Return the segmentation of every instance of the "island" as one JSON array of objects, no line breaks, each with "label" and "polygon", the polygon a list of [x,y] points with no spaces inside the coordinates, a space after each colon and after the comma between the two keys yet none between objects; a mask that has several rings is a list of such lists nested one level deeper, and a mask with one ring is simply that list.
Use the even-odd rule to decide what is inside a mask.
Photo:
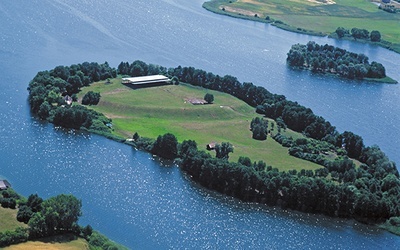
[{"label": "island", "polygon": [[287,55],[287,63],[292,67],[311,70],[313,72],[335,75],[345,78],[350,79],[366,80],[370,81],[386,83],[396,83],[398,82],[386,76],[386,71],[384,66],[380,63],[374,61],[369,63],[367,55],[353,53],[343,49],[326,44],[322,45],[318,44],[313,41],[311,41],[306,44],[297,44],[293,45]]},{"label": "island", "polygon": [[[174,160],[189,178],[205,187],[242,200],[310,213],[318,213],[330,216],[356,219],[363,222],[384,225],[389,230],[398,232],[400,212],[400,184],[399,173],[394,162],[390,161],[377,145],[365,146],[360,136],[348,131],[340,133],[325,119],[314,114],[312,110],[249,82],[240,83],[235,76],[221,76],[191,67],[168,68],[136,60],[132,63],[121,62],[116,70],[106,62],[102,64],[86,62],[69,66],[58,66],[51,70],[39,72],[29,84],[29,101],[32,112],[40,118],[59,126],[90,131],[150,152],[165,159]],[[153,84],[136,84],[143,75],[149,79],[167,79]],[[83,99],[89,100],[85,106],[81,104]]]},{"label": "island", "polygon": [[[203,7],[208,10],[218,14],[260,22],[268,23],[282,29],[293,32],[317,36],[329,36],[334,38],[374,44],[396,52],[400,54],[400,44],[398,24],[400,20],[400,3],[396,0],[374,0],[360,1],[346,0],[342,1],[326,0],[307,0],[299,1],[291,0],[287,1],[273,0],[212,0],[204,3]],[[341,32],[346,30],[350,32],[344,33]]]}]

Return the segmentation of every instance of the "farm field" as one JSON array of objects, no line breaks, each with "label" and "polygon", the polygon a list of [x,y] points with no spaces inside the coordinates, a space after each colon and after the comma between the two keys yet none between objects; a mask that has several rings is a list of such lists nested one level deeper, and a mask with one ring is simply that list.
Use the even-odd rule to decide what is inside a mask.
[{"label": "farm field", "polygon": [[[396,44],[400,44],[400,13],[389,13],[378,8],[379,1],[361,0],[328,0],[324,1],[316,0],[288,0],[284,1],[276,0],[239,0],[235,1],[223,0],[212,0],[212,1],[204,3],[204,7],[217,13],[225,12],[240,16],[250,17],[253,21],[256,14],[259,20],[271,19],[272,20],[278,20],[293,28],[293,31],[311,31],[321,35],[328,35],[335,31],[339,26],[351,30],[353,27],[370,30],[368,31],[377,30],[381,33],[383,40]],[[281,25],[277,24],[278,28]],[[285,29],[289,28],[281,27]]]},{"label": "farm field", "polygon": [[[177,137],[179,142],[190,139],[197,142],[198,148],[206,150],[206,145],[212,142],[229,142],[233,144],[235,150],[230,156],[230,160],[235,161],[241,156],[248,156],[253,161],[262,160],[268,164],[281,170],[298,169],[309,169],[314,170],[322,166],[288,155],[288,148],[283,147],[269,136],[267,140],[263,141],[253,140],[250,128],[251,119],[260,116],[255,113],[255,109],[242,101],[230,95],[184,84],[176,85],[167,85],[149,88],[133,89],[121,83],[121,78],[112,80],[110,85],[103,81],[95,83],[88,87],[83,88],[79,95],[79,100],[89,91],[99,92],[102,96],[98,105],[89,107],[103,114],[113,120],[114,134],[129,139],[136,132],[141,136],[155,139],[160,135],[171,133]],[[214,96],[214,103],[205,105],[191,105],[191,100],[203,98],[207,92]],[[298,139],[301,134],[288,130],[284,134]],[[276,125],[272,133],[278,133]],[[275,121],[269,120],[270,124]]]}]

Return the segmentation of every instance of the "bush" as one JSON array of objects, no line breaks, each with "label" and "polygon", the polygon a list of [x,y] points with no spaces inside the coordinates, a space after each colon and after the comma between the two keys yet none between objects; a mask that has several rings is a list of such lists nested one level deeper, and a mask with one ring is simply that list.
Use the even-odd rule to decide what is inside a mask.
[{"label": "bush", "polygon": [[212,94],[206,93],[205,97],[204,95],[204,100],[209,104],[213,103],[214,99],[214,96]]},{"label": "bush", "polygon": [[9,245],[14,244],[25,242],[28,240],[28,229],[20,228],[18,228],[13,231],[10,231],[8,230],[4,232],[0,232],[0,247],[4,247]]},{"label": "bush", "polygon": [[101,95],[100,94],[92,91],[88,91],[90,92],[86,93],[82,100],[82,104],[85,105],[97,105],[99,103]]}]

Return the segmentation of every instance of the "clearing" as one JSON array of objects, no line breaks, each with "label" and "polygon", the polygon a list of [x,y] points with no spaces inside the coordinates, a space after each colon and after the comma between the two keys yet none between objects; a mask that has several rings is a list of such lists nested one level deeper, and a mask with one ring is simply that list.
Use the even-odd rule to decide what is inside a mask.
[{"label": "clearing", "polygon": [[[268,164],[281,170],[298,169],[309,169],[314,170],[322,166],[288,155],[288,149],[273,140],[269,135],[266,141],[259,141],[252,139],[250,128],[251,119],[261,115],[255,114],[255,109],[242,101],[228,94],[184,84],[176,85],[169,85],[147,88],[133,89],[121,84],[121,78],[112,79],[112,84],[107,84],[103,81],[95,83],[88,87],[83,88],[79,94],[79,98],[89,91],[99,92],[101,96],[99,105],[89,107],[113,119],[114,134],[129,139],[136,132],[141,136],[152,138],[168,133],[174,134],[180,142],[190,139],[196,141],[199,149],[206,149],[206,145],[212,142],[231,142],[234,146],[234,152],[230,156],[230,160],[235,161],[241,156],[247,156],[253,161],[262,160]],[[187,100],[202,100],[206,93],[214,94],[214,104],[194,105]],[[288,130],[284,134],[297,138],[301,137],[301,134]],[[277,127],[275,123],[275,130],[271,133],[277,133]],[[269,119],[270,124],[275,121]]]}]

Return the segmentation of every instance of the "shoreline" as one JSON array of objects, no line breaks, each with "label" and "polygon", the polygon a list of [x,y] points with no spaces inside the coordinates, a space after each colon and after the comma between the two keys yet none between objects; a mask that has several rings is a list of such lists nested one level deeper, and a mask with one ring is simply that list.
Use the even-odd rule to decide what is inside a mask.
[{"label": "shoreline", "polygon": [[[339,134],[331,124],[298,103],[287,100],[284,96],[271,93],[263,87],[257,87],[251,83],[242,83],[232,76],[219,76],[202,70],[189,67],[166,68],[156,66],[165,70],[164,74],[193,86],[215,90],[236,98],[256,109],[257,113],[273,119],[278,131],[289,129],[305,133],[309,138],[291,138],[279,133],[273,139],[284,147],[291,147],[284,153],[324,166],[313,171],[304,169],[297,171],[292,168],[279,171],[271,161],[253,161],[243,153],[236,163],[228,161],[228,154],[233,152],[232,144],[223,141],[231,141],[232,135],[217,140],[226,147],[214,156],[204,151],[203,144],[199,144],[200,150],[192,137],[185,137],[183,143],[178,143],[179,131],[169,128],[151,133],[142,137],[137,127],[122,123],[130,128],[129,137],[136,130],[132,138],[137,148],[168,159],[175,159],[181,170],[189,174],[193,180],[204,187],[247,202],[254,202],[309,213],[350,219],[361,218],[366,222],[378,225],[390,219],[399,219],[397,198],[393,193],[400,189],[400,181],[388,186],[387,182],[397,180],[399,175],[396,167],[378,147],[365,147],[361,137],[348,131]],[[124,110],[132,110],[118,102],[126,100],[127,95],[116,96],[111,94],[109,101],[105,100],[104,104],[111,109],[106,112],[87,108],[81,105],[65,106],[63,98],[59,99],[50,106],[46,100],[48,93],[40,91],[46,82],[41,74],[54,74],[57,69],[69,70],[69,66],[60,66],[50,71],[40,72],[29,84],[29,99],[32,110],[41,118],[60,126],[90,131],[127,144],[125,139],[121,140],[108,125],[112,121],[102,113],[109,114],[116,110],[116,118],[120,111],[127,115]],[[108,95],[102,92],[100,88],[107,88],[110,93],[126,93],[114,84],[104,84],[111,79],[117,78],[117,70],[106,64],[84,63],[77,66],[83,68],[91,66],[95,69],[101,68],[110,72],[111,78],[106,74],[91,85],[92,89],[86,90],[99,91],[104,97]],[[136,61],[131,64],[122,62],[118,67],[118,75],[122,76],[140,64],[143,69],[148,67],[145,62]],[[141,107],[150,100],[147,94],[141,93],[143,101],[136,99],[134,107]],[[159,109],[157,105],[152,105],[150,111],[155,108],[156,112],[171,117],[170,109]],[[365,200],[371,200],[378,202],[379,206],[365,206]],[[78,100],[79,87],[68,92]],[[147,109],[142,107],[141,114],[155,116]],[[373,181],[377,185],[375,193],[368,188]],[[218,108],[222,119],[226,121],[225,111]],[[184,118],[197,120],[200,115],[196,114]],[[384,191],[393,191],[384,200],[382,196]],[[353,159],[363,163],[363,168],[354,164]],[[157,98],[154,90],[147,89],[150,95]],[[169,102],[183,104],[181,99],[173,101],[170,97]],[[55,84],[62,78],[55,78],[51,84]],[[375,171],[377,175],[371,176],[367,171]],[[203,76],[202,81],[194,76]],[[157,141],[150,138],[158,135]],[[43,100],[40,106],[36,100]],[[140,90],[127,89],[128,92]],[[248,131],[248,124],[243,130]],[[87,114],[82,121],[83,113]],[[119,92],[113,90],[116,86]],[[111,104],[112,99],[117,104]],[[247,125],[251,119],[246,119]],[[59,94],[63,93],[61,88]]]},{"label": "shoreline", "polygon": [[342,38],[338,38],[335,34],[335,32],[320,32],[289,25],[279,20],[275,20],[267,16],[265,19],[258,16],[251,16],[240,13],[232,12],[224,8],[220,9],[221,3],[229,2],[225,0],[210,0],[202,4],[202,7],[207,10],[214,13],[240,19],[254,21],[269,24],[276,27],[286,31],[300,34],[309,35],[313,36],[326,37],[339,40],[347,40],[352,42],[365,43],[378,46],[400,54],[400,43],[393,43],[388,41],[382,40],[379,42],[372,42],[367,40],[359,39],[358,40]]}]

